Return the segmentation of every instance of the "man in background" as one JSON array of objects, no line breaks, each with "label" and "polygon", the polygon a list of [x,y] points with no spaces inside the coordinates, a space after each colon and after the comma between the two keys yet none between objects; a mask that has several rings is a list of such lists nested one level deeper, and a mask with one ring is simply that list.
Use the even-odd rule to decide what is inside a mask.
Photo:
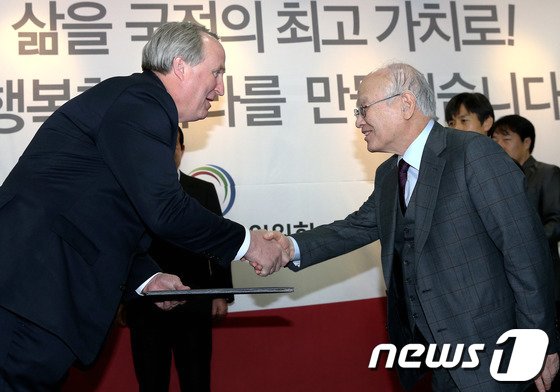
[{"label": "man in background", "polygon": [[[153,302],[141,298],[133,300],[126,304],[125,313],[130,332],[132,350],[136,377],[141,391],[152,392],[167,392],[169,388],[171,361],[173,355],[182,392],[209,392],[211,380],[210,376],[212,345],[212,319],[219,319],[225,317],[228,311],[228,302],[233,302],[233,295],[226,298],[215,298],[208,296],[193,298],[169,311],[164,311],[155,306]],[[149,254],[159,265],[163,271],[179,276],[182,282],[192,289],[205,288],[232,287],[231,267],[217,265],[201,255],[185,250],[170,243],[156,238],[149,249]],[[187,175],[178,170],[179,182],[186,193],[197,200],[206,208],[218,215],[222,214],[218,197],[213,184]],[[185,149],[183,132],[179,127],[174,159],[178,169]]]},{"label": "man in background", "polygon": [[480,93],[472,93],[467,92],[454,95],[445,107],[445,119],[449,127],[464,131],[470,131],[479,133],[486,136],[488,132],[491,128],[494,122],[494,112],[492,106],[486,96]]},{"label": "man in background", "polygon": [[528,198],[540,217],[548,240],[555,267],[556,306],[557,314],[560,314],[560,258],[558,250],[558,243],[560,239],[560,170],[557,166],[537,161],[532,155],[535,144],[535,129],[532,123],[524,117],[515,114],[504,116],[498,120],[490,132],[489,136],[498,143],[521,168],[525,175]]}]

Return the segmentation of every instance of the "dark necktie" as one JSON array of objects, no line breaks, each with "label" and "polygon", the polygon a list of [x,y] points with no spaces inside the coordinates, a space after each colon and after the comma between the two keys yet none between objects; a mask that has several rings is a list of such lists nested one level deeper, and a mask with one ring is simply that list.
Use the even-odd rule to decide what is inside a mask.
[{"label": "dark necktie", "polygon": [[399,190],[399,200],[402,212],[405,213],[407,207],[405,201],[405,187],[407,179],[407,172],[410,165],[403,159],[401,159],[398,164],[398,168]]}]

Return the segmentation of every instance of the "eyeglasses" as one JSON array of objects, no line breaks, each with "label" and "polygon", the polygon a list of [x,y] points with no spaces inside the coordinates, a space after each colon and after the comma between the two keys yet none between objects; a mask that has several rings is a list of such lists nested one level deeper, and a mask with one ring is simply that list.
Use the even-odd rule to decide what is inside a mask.
[{"label": "eyeglasses", "polygon": [[369,104],[368,105],[360,106],[359,107],[354,109],[354,114],[356,117],[360,116],[365,117],[366,109],[376,104],[390,99],[398,96],[402,94],[403,93],[399,93],[379,100]]}]

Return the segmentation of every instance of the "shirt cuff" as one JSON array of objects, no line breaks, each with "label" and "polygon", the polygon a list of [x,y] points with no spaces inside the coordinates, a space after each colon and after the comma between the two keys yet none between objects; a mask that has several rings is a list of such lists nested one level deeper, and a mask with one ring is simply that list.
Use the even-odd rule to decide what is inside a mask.
[{"label": "shirt cuff", "polygon": [[234,260],[241,260],[241,258],[245,256],[245,255],[249,249],[250,245],[250,234],[249,230],[245,227],[245,238],[241,246],[238,251],[236,256]]},{"label": "shirt cuff", "polygon": [[301,263],[301,255],[299,246],[296,240],[292,237],[287,236],[289,237],[287,238],[291,241],[294,248],[294,256],[292,260],[292,262],[296,267],[300,267]]},{"label": "shirt cuff", "polygon": [[157,272],[149,278],[135,290],[138,295],[144,295],[146,294],[142,293],[143,290],[148,283],[157,275],[161,273],[162,272]]}]

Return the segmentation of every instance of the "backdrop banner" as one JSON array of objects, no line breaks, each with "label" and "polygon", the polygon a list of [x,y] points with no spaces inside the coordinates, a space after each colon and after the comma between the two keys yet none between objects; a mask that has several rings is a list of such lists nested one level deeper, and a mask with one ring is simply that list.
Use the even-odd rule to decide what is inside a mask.
[{"label": "backdrop banner", "polygon": [[[213,104],[207,119],[185,125],[187,150],[181,166],[182,171],[215,184],[226,216],[252,229],[265,228],[291,234],[342,218],[357,209],[372,192],[374,171],[389,155],[368,153],[361,133],[354,126],[354,114],[357,87],[365,74],[389,62],[400,61],[412,64],[426,76],[435,93],[439,120],[444,125],[444,105],[453,95],[463,92],[481,92],[490,98],[497,118],[517,112],[533,122],[537,135],[533,154],[537,160],[560,165],[558,134],[560,121],[560,43],[554,38],[559,35],[560,2],[553,0],[530,1],[467,0],[445,1],[377,0],[256,1],[252,0],[179,1],[109,0],[85,1],[3,0],[0,16],[0,46],[3,54],[0,70],[0,182],[4,180],[43,121],[64,102],[109,77],[140,72],[141,49],[158,26],[167,21],[197,21],[219,35],[226,52],[225,95]],[[235,287],[287,286],[296,288],[292,294],[239,295],[230,309],[231,314],[250,312],[295,312],[313,306],[355,302],[365,306],[384,306],[385,289],[380,264],[379,244],[373,244],[299,273],[284,270],[268,278],[258,278],[247,264],[235,263],[233,270]],[[307,390],[317,390],[337,376],[344,378],[345,367],[337,363],[337,368],[310,383]],[[319,347],[328,346],[334,330],[325,326],[314,338],[317,356],[326,355]],[[384,319],[376,319],[372,329],[357,337],[355,343],[370,342],[369,333],[384,336]],[[223,328],[215,358],[232,363],[223,351],[232,337]],[[288,323],[291,336],[304,336],[305,325]],[[296,357],[289,366],[283,357],[284,371],[300,364]],[[359,365],[371,377],[367,356]],[[369,315],[357,315],[356,323],[371,319]],[[242,328],[233,328],[236,340]],[[288,380],[277,389],[285,391]],[[274,341],[274,328],[267,340]]]}]

